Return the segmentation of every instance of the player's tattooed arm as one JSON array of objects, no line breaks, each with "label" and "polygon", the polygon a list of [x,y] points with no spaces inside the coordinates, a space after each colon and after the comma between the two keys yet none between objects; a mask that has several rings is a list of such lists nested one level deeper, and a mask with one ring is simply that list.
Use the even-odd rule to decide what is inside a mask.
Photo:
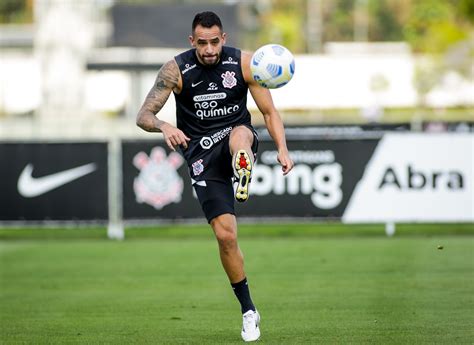
[{"label": "player's tattooed arm", "polygon": [[171,60],[164,65],[160,70],[153,86],[146,97],[145,101],[137,115],[137,125],[144,130],[150,132],[161,132],[167,145],[171,150],[175,150],[179,146],[186,150],[191,139],[179,129],[168,123],[157,118],[156,115],[163,107],[168,99],[172,91],[179,92],[181,88],[182,84],[178,67],[175,61]]},{"label": "player's tattooed arm", "polygon": [[178,90],[180,82],[180,73],[177,65],[174,60],[169,60],[159,71],[157,77],[153,86],[147,95],[143,104],[137,115],[137,125],[146,131],[153,132],[161,132],[161,127],[166,123],[163,121],[158,119],[156,115],[164,106],[170,95],[173,90]]}]

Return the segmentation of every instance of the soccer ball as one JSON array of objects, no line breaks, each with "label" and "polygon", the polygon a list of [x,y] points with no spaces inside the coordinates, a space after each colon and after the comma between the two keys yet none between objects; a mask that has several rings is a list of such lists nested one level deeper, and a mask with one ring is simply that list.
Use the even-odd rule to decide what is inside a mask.
[{"label": "soccer ball", "polygon": [[256,50],[252,57],[250,65],[253,78],[262,86],[270,89],[279,88],[287,84],[293,77],[295,69],[295,64],[293,54],[286,48],[277,44],[269,44],[263,46]]}]

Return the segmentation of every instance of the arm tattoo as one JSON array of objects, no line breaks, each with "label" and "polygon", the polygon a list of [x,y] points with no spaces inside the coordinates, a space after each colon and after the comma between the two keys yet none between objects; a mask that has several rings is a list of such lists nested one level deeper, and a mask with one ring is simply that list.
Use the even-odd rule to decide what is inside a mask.
[{"label": "arm tattoo", "polygon": [[178,85],[179,71],[174,60],[170,60],[159,70],[158,75],[153,86],[146,97],[143,105],[138,114],[137,118],[139,121],[142,128],[149,131],[158,131],[157,127],[163,122],[158,120],[154,115],[162,109],[174,88]]}]

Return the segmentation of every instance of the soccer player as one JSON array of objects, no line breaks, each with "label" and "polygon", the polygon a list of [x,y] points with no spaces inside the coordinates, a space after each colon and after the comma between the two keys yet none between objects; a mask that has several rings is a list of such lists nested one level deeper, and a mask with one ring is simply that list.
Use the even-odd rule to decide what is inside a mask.
[{"label": "soccer player", "polygon": [[[234,198],[241,203],[249,198],[249,185],[259,140],[251,124],[251,118],[246,106],[248,89],[264,117],[266,126],[277,147],[278,153],[277,158],[285,176],[294,166],[288,152],[283,123],[274,105],[269,90],[260,86],[253,80],[250,70],[251,54],[235,48],[225,46],[226,38],[220,18],[213,12],[197,13],[192,24],[192,35],[188,37],[192,48],[182,53],[163,65],[137,116],[137,125],[147,132],[161,132],[168,147],[172,150],[180,149],[187,162],[192,182],[203,211],[214,232],[218,242],[221,261],[236,296],[240,302],[243,319],[242,337],[244,341],[256,341],[260,336],[260,316],[251,298],[244,268],[243,256],[237,241],[237,224],[234,209]],[[163,107],[172,91],[176,101],[177,127],[159,119],[156,115]],[[234,195],[233,177],[237,183]]]}]

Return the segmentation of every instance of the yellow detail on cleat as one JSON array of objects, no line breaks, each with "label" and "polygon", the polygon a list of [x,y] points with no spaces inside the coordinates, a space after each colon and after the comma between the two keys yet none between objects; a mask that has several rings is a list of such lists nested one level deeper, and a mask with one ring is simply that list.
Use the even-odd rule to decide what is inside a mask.
[{"label": "yellow detail on cleat", "polygon": [[236,177],[238,180],[238,184],[236,190],[235,196],[236,200],[240,202],[244,202],[248,200],[249,195],[248,190],[249,185],[251,176],[252,164],[250,158],[245,150],[239,150],[236,156],[234,164]]}]

